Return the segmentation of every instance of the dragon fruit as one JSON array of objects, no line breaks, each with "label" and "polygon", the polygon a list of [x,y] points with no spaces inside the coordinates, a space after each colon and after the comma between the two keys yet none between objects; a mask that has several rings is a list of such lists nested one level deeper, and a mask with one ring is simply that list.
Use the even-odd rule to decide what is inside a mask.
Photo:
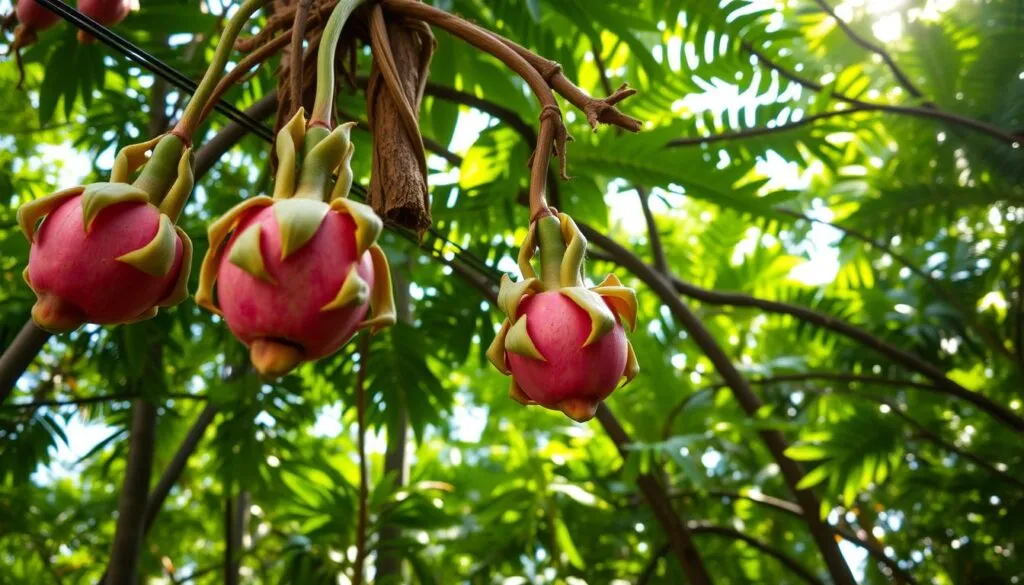
[{"label": "dragon fruit", "polygon": [[[193,187],[191,148],[186,149],[178,137],[169,134],[123,149],[116,159],[110,181],[70,188],[22,205],[18,212],[18,221],[31,246],[29,264],[23,276],[38,297],[31,314],[39,327],[57,333],[70,331],[84,323],[115,324],[135,322],[155,316],[159,307],[173,306],[188,297],[186,289],[192,253],[191,241],[174,223]],[[146,151],[154,154],[134,184],[127,183],[130,176],[147,160]]]},{"label": "dragon fruit", "polygon": [[[635,292],[610,275],[596,287],[589,289],[583,283],[581,271],[587,242],[573,220],[565,214],[544,216],[533,223],[520,252],[519,263],[524,279],[515,283],[504,275],[497,302],[507,317],[487,352],[488,358],[499,371],[512,377],[510,397],[523,404],[538,404],[546,408],[560,411],[579,423],[594,418],[599,404],[612,393],[624,378],[628,384],[640,371],[633,349],[626,337],[624,323],[634,330],[637,307]],[[541,278],[537,277],[531,263],[536,247],[540,249]]]},{"label": "dragon fruit", "polygon": [[[107,27],[113,27],[125,19],[131,10],[132,4],[131,0],[78,0],[78,11]],[[78,33],[78,40],[82,43],[91,43],[95,41],[93,37],[81,29]]]},{"label": "dragon fruit", "polygon": [[15,9],[18,25],[15,29],[14,39],[8,51],[14,54],[19,73],[19,80],[18,87],[20,88],[25,76],[20,53],[22,49],[35,43],[38,38],[38,32],[55,26],[61,19],[59,15],[47,9],[33,0],[18,0]]},{"label": "dragon fruit", "polygon": [[[350,162],[354,147],[349,138],[352,123],[340,126],[332,132],[322,127],[307,128],[302,109],[278,135],[276,146],[279,161],[273,197],[259,196],[242,202],[209,227],[210,247],[202,265],[196,303],[222,316],[233,334],[249,348],[252,363],[265,378],[282,377],[303,362],[329,356],[346,344],[359,329],[368,328],[373,332],[396,322],[388,262],[380,247],[375,243],[384,225],[370,207],[347,198],[353,180]],[[299,148],[305,151],[301,165],[297,164]]]}]

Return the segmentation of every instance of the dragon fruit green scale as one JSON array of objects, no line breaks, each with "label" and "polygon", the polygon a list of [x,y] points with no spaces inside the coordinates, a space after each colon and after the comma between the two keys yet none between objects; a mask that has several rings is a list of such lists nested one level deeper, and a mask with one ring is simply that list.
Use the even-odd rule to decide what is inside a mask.
[{"label": "dragon fruit green scale", "polygon": [[[352,124],[341,125],[331,132],[319,127],[307,128],[303,110],[278,135],[276,145],[279,162],[273,197],[255,197],[239,204],[209,228],[210,247],[202,265],[196,303],[222,316],[235,336],[249,348],[252,363],[265,378],[278,378],[303,363],[336,353],[360,329],[367,328],[374,332],[396,322],[388,262],[376,241],[384,225],[370,207],[347,198],[352,182],[350,163],[354,147],[348,138]],[[300,149],[305,152],[299,165]]]},{"label": "dragon fruit green scale", "polygon": [[[625,325],[634,330],[637,307],[635,293],[612,275],[590,290],[583,285],[581,273],[586,241],[570,216],[542,217],[533,224],[521,250],[519,264],[524,277],[519,283],[503,277],[497,303],[507,317],[486,354],[499,371],[512,377],[510,397],[523,404],[537,404],[549,409],[560,411],[580,423],[593,418],[601,402],[611,394],[623,379],[628,383],[639,371],[636,357],[625,333]],[[531,264],[534,251],[539,246],[542,275],[539,279]]]}]

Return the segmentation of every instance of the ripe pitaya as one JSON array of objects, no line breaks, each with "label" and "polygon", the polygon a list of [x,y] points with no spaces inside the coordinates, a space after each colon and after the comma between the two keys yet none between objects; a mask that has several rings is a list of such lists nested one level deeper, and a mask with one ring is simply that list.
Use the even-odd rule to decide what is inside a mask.
[{"label": "ripe pitaya", "polygon": [[54,26],[61,20],[59,15],[38,4],[35,0],[17,0],[15,12],[19,23],[15,30],[15,37],[9,49],[14,54],[19,71],[19,88],[24,78],[24,72],[20,54],[20,50],[36,42],[38,31],[46,30]]},{"label": "ripe pitaya", "polygon": [[[31,315],[39,327],[55,333],[70,331],[84,323],[113,324],[134,322],[156,316],[157,308],[172,306],[184,300],[191,261],[191,242],[185,233],[174,224],[193,186],[191,149],[185,149],[177,136],[165,135],[146,143],[127,147],[117,157],[110,181],[71,188],[25,204],[18,211],[19,224],[31,244],[29,264],[23,275],[38,298]],[[134,185],[127,180],[146,161],[146,152],[153,149],[153,156]]]},{"label": "ripe pitaya", "polygon": [[[132,0],[78,0],[78,11],[107,27],[112,27],[124,20],[131,10]],[[93,37],[81,29],[78,33],[78,40],[82,43],[91,43],[95,41]]]},{"label": "ripe pitaya", "polygon": [[[330,133],[320,126],[307,129],[303,110],[279,133],[276,145],[279,162],[273,198],[262,196],[244,201],[209,227],[210,248],[203,262],[196,302],[223,317],[231,330],[250,350],[251,363],[267,378],[282,377],[304,361],[315,360],[337,352],[359,329],[369,327],[374,332],[396,322],[388,263],[376,240],[384,225],[370,207],[347,199],[352,182],[351,158],[354,147],[348,139],[352,124],[342,125]],[[305,152],[300,169],[297,152],[301,149]],[[218,304],[213,301],[216,281]]]},{"label": "ripe pitaya", "polygon": [[[549,215],[533,223],[520,252],[519,264],[525,280],[514,283],[506,276],[502,279],[498,302],[507,317],[486,354],[498,370],[512,377],[510,397],[524,404],[535,404],[561,411],[574,420],[584,422],[595,416],[599,404],[625,379],[627,383],[637,375],[639,369],[633,349],[624,332],[623,321],[634,330],[637,307],[634,291],[626,287],[612,274],[592,290],[585,288],[582,278],[582,265],[587,241],[567,214]],[[534,249],[540,247],[541,279],[531,265]]]}]

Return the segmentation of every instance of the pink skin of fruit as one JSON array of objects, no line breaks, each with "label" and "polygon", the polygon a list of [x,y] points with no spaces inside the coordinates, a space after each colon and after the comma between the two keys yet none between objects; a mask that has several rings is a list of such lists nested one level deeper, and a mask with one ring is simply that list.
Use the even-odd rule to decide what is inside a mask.
[{"label": "pink skin of fruit", "polygon": [[35,30],[45,30],[57,24],[60,20],[60,16],[38,4],[35,0],[18,0],[16,7],[16,11],[19,23],[28,29]]},{"label": "pink skin of fruit", "polygon": [[155,206],[142,202],[129,202],[115,204],[103,209],[95,218],[87,235],[83,226],[83,210],[80,196],[68,199],[44,219],[31,247],[28,274],[31,285],[39,298],[32,314],[40,324],[57,331],[73,328],[84,322],[103,324],[123,323],[137,318],[168,296],[175,284],[182,266],[183,243],[176,237],[174,262],[168,274],[162,277],[152,276],[116,258],[144,247],[152,241],[159,229],[160,213]]},{"label": "pink skin of fruit", "polygon": [[[281,236],[272,205],[248,212],[238,224],[221,260],[218,273],[217,294],[220,308],[231,331],[253,351],[254,363],[262,361],[258,354],[263,351],[264,363],[272,363],[264,373],[272,375],[288,371],[299,361],[313,360],[333,354],[352,337],[368,312],[369,302],[327,311],[320,310],[335,298],[356,260],[355,223],[350,216],[330,210],[315,235],[285,260],[281,261]],[[231,249],[238,237],[253,223],[261,223],[260,245],[266,271],[274,280],[273,284],[260,280],[230,262]],[[373,265],[369,253],[364,253],[358,264],[357,273],[372,288],[374,281]],[[283,351],[289,355],[278,358]]]},{"label": "pink skin of fruit", "polygon": [[[78,11],[107,27],[112,27],[122,22],[131,10],[131,0],[78,0]],[[94,42],[93,38],[83,31],[79,31],[78,37],[80,42]]]},{"label": "pink skin of fruit", "polygon": [[527,316],[527,331],[535,346],[547,361],[545,362],[511,352],[506,353],[508,365],[519,388],[532,400],[545,407],[555,408],[565,400],[581,400],[595,404],[610,395],[621,381],[627,362],[627,341],[623,327],[617,316],[614,329],[587,347],[582,347],[591,332],[592,322],[589,314],[572,300],[557,291],[549,291],[524,297],[517,309],[517,318]]}]

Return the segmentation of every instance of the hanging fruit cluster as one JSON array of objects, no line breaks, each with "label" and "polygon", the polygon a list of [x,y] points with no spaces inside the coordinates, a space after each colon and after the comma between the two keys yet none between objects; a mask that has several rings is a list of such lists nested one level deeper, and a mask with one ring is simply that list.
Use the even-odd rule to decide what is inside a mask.
[{"label": "hanging fruit cluster", "polygon": [[[202,264],[196,303],[222,317],[233,334],[249,348],[252,364],[266,378],[282,377],[300,364],[336,353],[362,328],[375,332],[396,322],[388,262],[377,241],[384,225],[372,208],[348,198],[353,183],[351,123],[334,127],[335,54],[345,21],[362,0],[339,0],[322,30],[318,55],[316,100],[308,121],[296,98],[290,121],[281,128],[275,143],[277,166],[272,196],[257,196],[241,202],[209,227],[209,247]],[[228,22],[207,72],[175,128],[148,141],[124,148],[117,156],[109,181],[70,188],[23,205],[17,216],[32,249],[25,279],[38,298],[31,314],[38,325],[52,332],[69,332],[84,323],[123,324],[146,319],[186,298],[193,250],[187,235],[175,225],[194,187],[192,137],[221,91],[218,84],[239,31],[266,0],[246,0]],[[570,216],[548,207],[544,198],[545,178],[553,146],[563,158],[567,135],[550,89],[544,84],[542,125],[531,176],[531,224],[519,256],[520,282],[503,277],[497,303],[507,317],[486,355],[499,371],[512,377],[511,399],[557,410],[578,421],[588,421],[619,384],[637,376],[638,363],[625,331],[636,327],[636,294],[613,276],[588,289],[583,266],[587,242]],[[34,38],[35,31],[56,25],[57,16],[32,0],[19,0],[16,48]],[[129,1],[79,0],[79,10],[105,25],[123,20],[132,6]],[[434,14],[465,38],[473,37],[473,26],[420,3],[384,2],[414,15]],[[407,95],[396,99],[412,143],[420,143]],[[591,122],[628,91],[592,104]],[[373,35],[385,29],[380,5],[372,7]],[[384,80],[396,77],[392,58],[380,59]],[[525,78],[535,90],[544,83],[538,71],[527,69]],[[384,44],[374,37],[374,61]],[[433,39],[428,33],[419,40],[427,49]],[[539,276],[531,263],[537,255]]]}]

